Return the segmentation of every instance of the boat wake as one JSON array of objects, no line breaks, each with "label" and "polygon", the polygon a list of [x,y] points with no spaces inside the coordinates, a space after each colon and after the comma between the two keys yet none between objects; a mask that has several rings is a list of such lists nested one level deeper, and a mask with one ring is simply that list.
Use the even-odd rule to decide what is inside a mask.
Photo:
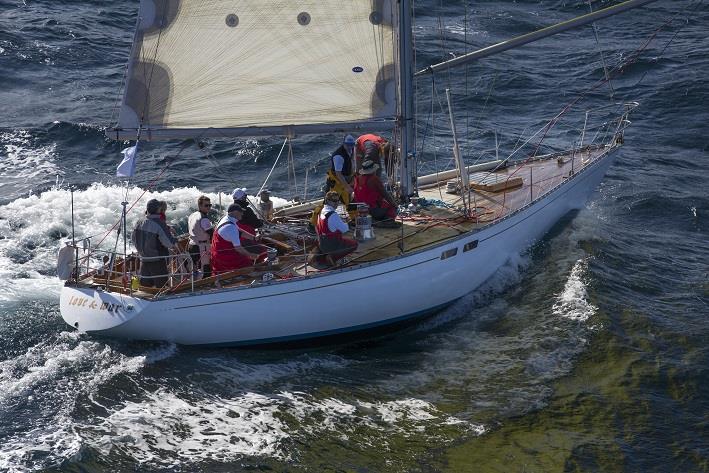
[{"label": "boat wake", "polygon": [[583,260],[578,260],[572,269],[563,290],[557,297],[552,309],[554,314],[560,317],[581,322],[585,322],[596,313],[597,308],[588,301],[587,297],[586,285],[584,281],[584,275],[587,269],[587,263]]},{"label": "boat wake", "polygon": [[117,377],[130,375],[138,372],[146,366],[174,355],[177,350],[175,344],[164,344],[137,355],[125,355],[118,349],[101,342],[83,340],[77,332],[61,332],[55,341],[40,343],[30,348],[22,355],[0,362],[0,416],[3,420],[2,436],[4,440],[0,444],[0,471],[14,471],[47,467],[76,456],[85,444],[79,431],[82,423],[76,419],[83,417],[81,405],[87,400],[95,406],[101,405],[94,399],[109,381],[115,381]]},{"label": "boat wake", "polygon": [[[343,373],[354,363],[335,355],[304,355],[283,362],[249,363],[232,359],[229,353],[199,358],[198,362],[205,370],[191,370],[181,383],[170,383],[168,379],[151,379],[146,372],[152,364],[170,357],[191,358],[194,353],[177,354],[176,345],[162,344],[136,355],[123,354],[130,348],[85,340],[76,333],[63,332],[56,342],[39,344],[16,358],[0,363],[0,414],[3,419],[22,418],[16,425],[10,422],[4,427],[0,449],[0,470],[40,469],[59,465],[66,460],[81,462],[97,452],[102,455],[122,454],[141,464],[165,468],[206,461],[227,462],[246,457],[268,458],[279,461],[292,461],[300,455],[298,445],[308,445],[326,436],[352,442],[355,448],[366,449],[375,444],[384,448],[397,437],[405,438],[413,432],[425,432],[446,442],[443,431],[457,430],[468,435],[479,435],[485,432],[485,427],[439,411],[431,402],[409,396],[385,401],[343,391],[339,394],[324,395],[308,387],[302,389],[287,388],[299,376],[313,383],[318,372]],[[124,386],[123,392],[115,392],[116,386]]]},{"label": "boat wake", "polygon": [[[55,186],[39,194],[19,198],[0,206],[0,278],[9,282],[0,288],[0,302],[7,301],[47,299],[58,300],[62,284],[56,277],[56,255],[63,240],[70,238],[72,233],[71,208],[71,192],[63,186]],[[119,203],[125,198],[125,189],[118,186],[95,183],[85,189],[74,191],[75,231],[77,238],[91,237],[93,247],[101,242],[101,248],[113,250],[116,243],[116,231],[109,231],[120,218],[121,208]],[[127,195],[130,203],[143,196],[126,218],[130,229],[142,215],[146,201],[152,198],[168,201],[167,223],[173,226],[180,232],[186,232],[187,218],[196,209],[196,200],[203,193],[195,187],[186,187],[159,192],[146,192],[138,187],[132,187]],[[215,202],[231,203],[231,195],[206,194]],[[284,199],[272,198],[276,206],[286,203]],[[118,243],[122,251],[122,237]]]},{"label": "boat wake", "polygon": [[442,414],[430,403],[415,398],[373,403],[357,400],[346,401],[332,397],[322,399],[299,391],[287,391],[271,394],[247,392],[232,396],[180,394],[163,389],[149,394],[137,402],[127,402],[97,425],[81,427],[85,434],[84,439],[89,445],[107,455],[115,449],[141,463],[168,468],[183,465],[185,461],[196,464],[206,461],[230,462],[245,457],[271,458],[283,461],[293,461],[299,454],[297,444],[310,444],[325,435],[354,443],[366,442],[386,448],[389,436],[453,426],[477,436],[486,430],[483,426],[470,424],[454,417]]}]

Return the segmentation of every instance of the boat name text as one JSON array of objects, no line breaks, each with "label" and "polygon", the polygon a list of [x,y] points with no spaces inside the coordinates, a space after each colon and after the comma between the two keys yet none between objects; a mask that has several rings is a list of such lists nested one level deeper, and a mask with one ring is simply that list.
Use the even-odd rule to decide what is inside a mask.
[{"label": "boat name text", "polygon": [[113,312],[119,309],[124,309],[123,304],[104,302],[106,301],[97,301],[93,299],[85,297],[72,296],[67,304],[71,306],[84,307],[89,309],[98,310],[105,310],[109,312]]}]

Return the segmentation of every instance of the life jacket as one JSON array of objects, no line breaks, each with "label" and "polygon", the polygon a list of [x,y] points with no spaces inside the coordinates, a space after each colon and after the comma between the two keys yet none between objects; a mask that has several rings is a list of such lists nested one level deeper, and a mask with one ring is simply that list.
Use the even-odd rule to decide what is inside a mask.
[{"label": "life jacket", "polygon": [[188,218],[189,244],[196,245],[200,244],[209,243],[210,239],[209,233],[203,229],[201,225],[202,219],[207,218],[203,216],[201,212],[198,211],[191,214]]},{"label": "life jacket", "polygon": [[370,179],[375,175],[360,175],[362,174],[356,176],[354,184],[354,201],[365,203],[371,208],[376,207],[382,207],[381,201],[383,196],[369,185]]},{"label": "life jacket", "polygon": [[316,226],[316,231],[319,239],[331,239],[342,240],[342,234],[339,230],[331,231],[329,228],[328,222],[330,217],[336,211],[329,211],[323,216],[321,215],[318,219]]},{"label": "life jacket", "polygon": [[350,177],[353,173],[352,166],[352,157],[349,153],[347,149],[343,144],[336,150],[332,154],[330,160],[331,168],[330,168],[333,173],[335,172],[333,156],[339,155],[344,158],[344,162],[341,174],[346,177]]},{"label": "life jacket", "polygon": [[242,232],[245,232],[255,236],[256,235],[256,231],[254,227],[248,224],[241,221],[238,221],[237,225],[239,229],[240,237],[241,237]]},{"label": "life jacket", "polygon": [[[215,229],[212,240],[211,251],[211,258],[212,270],[214,274],[221,273],[250,266],[252,262],[248,257],[236,251],[232,242],[223,238],[218,232],[220,228],[226,225],[233,225],[235,224],[228,220]],[[238,233],[238,225],[235,225]]]}]

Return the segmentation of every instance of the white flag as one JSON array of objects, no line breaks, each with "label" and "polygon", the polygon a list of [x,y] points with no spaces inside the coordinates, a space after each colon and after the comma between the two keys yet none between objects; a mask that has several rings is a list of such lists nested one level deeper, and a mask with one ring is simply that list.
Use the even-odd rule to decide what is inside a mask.
[{"label": "white flag", "polygon": [[121,153],[124,155],[123,159],[117,168],[116,175],[119,177],[132,177],[135,171],[138,143],[135,146],[124,149]]}]

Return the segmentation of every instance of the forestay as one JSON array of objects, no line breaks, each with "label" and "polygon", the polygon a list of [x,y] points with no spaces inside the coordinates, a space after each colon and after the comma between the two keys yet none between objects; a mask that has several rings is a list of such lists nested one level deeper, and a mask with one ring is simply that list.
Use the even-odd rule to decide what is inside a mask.
[{"label": "forestay", "polygon": [[258,136],[276,134],[314,133],[358,129],[391,129],[396,112],[395,31],[395,11],[390,0],[321,0],[296,2],[280,0],[141,0],[138,25],[127,74],[126,84],[117,127],[107,133],[117,139],[135,139],[139,128],[144,139],[164,139],[203,136]]}]

